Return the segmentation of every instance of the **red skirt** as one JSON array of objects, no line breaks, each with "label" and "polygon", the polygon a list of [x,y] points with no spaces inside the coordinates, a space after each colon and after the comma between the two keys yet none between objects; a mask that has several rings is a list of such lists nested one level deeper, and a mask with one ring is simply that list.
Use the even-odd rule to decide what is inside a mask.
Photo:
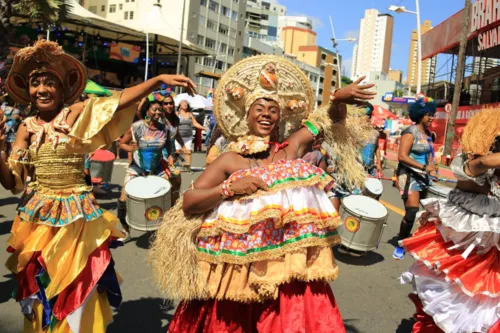
[{"label": "red skirt", "polygon": [[279,296],[276,300],[269,300],[262,303],[243,303],[232,301],[220,301],[216,300],[181,302],[170,324],[169,332],[180,332],[207,333],[224,332],[239,333],[262,332],[276,333],[283,332],[307,332],[322,333],[326,332],[345,333],[346,331],[332,291],[327,282],[291,282],[280,287]]}]

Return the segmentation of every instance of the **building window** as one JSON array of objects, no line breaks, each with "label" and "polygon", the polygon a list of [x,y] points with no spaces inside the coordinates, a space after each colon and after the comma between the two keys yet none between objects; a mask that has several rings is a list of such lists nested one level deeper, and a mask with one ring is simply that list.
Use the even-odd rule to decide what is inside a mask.
[{"label": "building window", "polygon": [[227,36],[228,34],[229,27],[225,25],[221,24],[219,26],[219,33],[220,33]]},{"label": "building window", "polygon": [[119,4],[119,10],[122,10],[123,8],[123,4]]},{"label": "building window", "polygon": [[129,12],[127,11],[125,11],[124,14],[124,20],[128,20],[128,16]]},{"label": "building window", "polygon": [[233,56],[234,54],[234,48],[233,47],[229,47],[228,50],[228,55]]},{"label": "building window", "polygon": [[231,28],[230,31],[230,35],[232,38],[236,38],[237,34],[237,30],[233,28]]},{"label": "building window", "polygon": [[220,43],[219,52],[224,53],[227,51],[227,44],[223,43]]},{"label": "building window", "polygon": [[238,13],[234,11],[232,11],[232,20],[236,22],[238,19]]},{"label": "building window", "polygon": [[199,23],[201,26],[205,26],[206,20],[206,18],[204,16],[200,15],[199,18]]},{"label": "building window", "polygon": [[321,58],[322,60],[326,60],[326,54],[322,53]]},{"label": "building window", "polygon": [[130,11],[129,18],[131,20],[132,20],[134,16],[134,12],[132,11]]},{"label": "building window", "polygon": [[219,10],[219,4],[216,2],[212,0],[209,0],[209,9],[213,11],[218,12]]},{"label": "building window", "polygon": [[109,13],[115,13],[116,11],[116,6],[117,5],[113,4],[109,6]]},{"label": "building window", "polygon": [[204,36],[200,35],[198,35],[197,38],[197,45],[203,46],[204,44]]},{"label": "building window", "polygon": [[324,77],[321,77],[320,79],[320,83],[323,83],[324,81]]},{"label": "building window", "polygon": [[215,49],[216,47],[216,41],[212,39],[207,37],[205,40],[205,47],[212,48],[210,49]]},{"label": "building window", "polygon": [[320,95],[322,95],[323,91],[324,90],[320,88],[318,92],[319,92]]},{"label": "building window", "polygon": [[106,8],[106,6],[104,5],[101,6],[101,11],[104,12]]},{"label": "building window", "polygon": [[200,0],[200,4],[202,7],[206,7],[207,5],[207,0]]},{"label": "building window", "polygon": [[221,6],[221,14],[227,17],[230,17],[231,15],[231,10],[225,6]]},{"label": "building window", "polygon": [[93,13],[96,14],[97,12],[97,6],[89,6],[88,10]]},{"label": "building window", "polygon": [[125,0],[126,3],[129,3],[129,0]]},{"label": "building window", "polygon": [[209,19],[207,22],[207,28],[214,30],[216,30],[217,23]]}]

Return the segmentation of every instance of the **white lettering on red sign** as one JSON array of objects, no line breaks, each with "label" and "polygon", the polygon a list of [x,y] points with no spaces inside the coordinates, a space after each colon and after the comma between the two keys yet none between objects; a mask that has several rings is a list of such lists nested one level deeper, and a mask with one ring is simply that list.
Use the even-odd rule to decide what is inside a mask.
[{"label": "white lettering on red sign", "polygon": [[496,46],[500,44],[500,26],[479,34],[478,37],[478,51],[482,51]]},{"label": "white lettering on red sign", "polygon": [[471,33],[484,28],[500,20],[500,0],[479,0],[472,4],[471,17]]}]

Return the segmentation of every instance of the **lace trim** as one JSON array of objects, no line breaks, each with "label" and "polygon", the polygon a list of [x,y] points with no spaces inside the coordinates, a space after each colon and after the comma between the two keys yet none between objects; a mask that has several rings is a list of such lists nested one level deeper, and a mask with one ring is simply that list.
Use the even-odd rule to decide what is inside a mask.
[{"label": "lace trim", "polygon": [[204,249],[198,247],[198,259],[213,264],[219,264],[223,263],[230,264],[244,265],[252,262],[270,260],[274,260],[302,248],[313,247],[331,247],[340,243],[342,241],[336,231],[333,231],[322,238],[313,235],[299,240],[291,239],[281,244],[269,246],[270,249],[261,248],[258,252],[246,254],[239,252],[228,251],[216,252]]},{"label": "lace trim", "polygon": [[223,216],[219,216],[217,220],[206,222],[201,226],[199,236],[218,236],[224,232],[228,232],[238,234],[248,233],[251,227],[268,219],[273,219],[275,229],[283,228],[284,225],[293,222],[300,224],[314,224],[321,228],[336,228],[342,224],[342,221],[336,211],[333,215],[329,214],[318,214],[314,211],[309,211],[304,214],[296,215],[296,214],[301,212],[289,211],[284,214],[282,208],[265,208],[257,214],[252,216],[249,220],[236,220]]},{"label": "lace trim", "polygon": [[321,190],[327,190],[334,186],[334,181],[332,177],[325,173],[323,174],[315,175],[310,178],[303,180],[291,180],[283,183],[279,183],[271,186],[267,191],[259,190],[251,195],[247,196],[242,196],[234,197],[229,200],[241,201],[245,200],[252,199],[273,194],[285,189],[289,189],[299,187],[308,187],[315,186]]}]

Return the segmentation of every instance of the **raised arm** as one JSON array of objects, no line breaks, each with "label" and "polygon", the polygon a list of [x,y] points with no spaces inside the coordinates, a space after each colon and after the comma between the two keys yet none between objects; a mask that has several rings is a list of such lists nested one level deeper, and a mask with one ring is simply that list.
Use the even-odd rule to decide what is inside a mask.
[{"label": "raised arm", "polygon": [[194,127],[198,129],[208,131],[208,129],[198,123],[196,119],[192,113],[191,112],[191,117],[193,124]]},{"label": "raised arm", "polygon": [[500,169],[500,152],[492,154],[480,157],[468,162],[465,167],[465,171],[469,176],[476,177],[481,175],[485,173],[491,169]]},{"label": "raised arm", "polygon": [[[331,121],[331,124],[345,125],[345,120],[347,116],[347,108],[346,104],[358,104],[373,99],[377,92],[367,90],[375,86],[372,84],[367,84],[363,85],[359,84],[366,78],[362,77],[356,81],[349,85],[340,89],[333,91],[330,98],[332,102],[328,110],[328,117]],[[302,157],[306,153],[309,146],[312,142],[315,135],[309,126],[306,126],[293,134],[287,139],[291,148],[297,152],[297,157]],[[326,124],[317,124],[322,125],[326,128]]]}]

